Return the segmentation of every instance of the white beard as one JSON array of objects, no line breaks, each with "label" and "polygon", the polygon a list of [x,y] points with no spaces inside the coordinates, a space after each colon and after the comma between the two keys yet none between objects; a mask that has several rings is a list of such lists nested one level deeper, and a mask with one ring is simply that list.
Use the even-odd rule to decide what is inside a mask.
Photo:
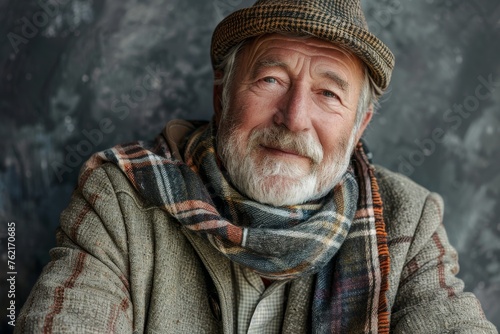
[{"label": "white beard", "polygon": [[[217,150],[233,185],[241,192],[248,197],[259,202],[276,206],[283,206],[296,205],[325,196],[329,192],[340,182],[349,165],[350,159],[355,144],[356,130],[355,126],[348,139],[345,135],[340,142],[336,151],[323,154],[323,147],[311,135],[307,135],[294,133],[283,127],[277,127],[254,130],[250,134],[247,147],[244,147],[244,134],[239,131],[237,126],[231,126],[224,116],[221,122],[217,136]],[[262,145],[297,150],[301,155],[309,157],[311,161],[310,167],[306,167],[267,155],[261,152],[259,157],[259,151]]]}]

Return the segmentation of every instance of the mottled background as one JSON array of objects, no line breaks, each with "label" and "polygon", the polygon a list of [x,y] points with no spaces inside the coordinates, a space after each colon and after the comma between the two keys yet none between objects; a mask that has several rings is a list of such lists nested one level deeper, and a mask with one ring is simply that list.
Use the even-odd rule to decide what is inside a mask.
[{"label": "mottled background", "polygon": [[[16,222],[16,306],[20,308],[44,264],[49,260],[48,250],[55,245],[54,234],[60,212],[67,204],[81,164],[93,152],[121,142],[152,137],[171,118],[208,119],[211,115],[211,69],[208,52],[211,33],[219,20],[234,9],[250,5],[248,0],[124,0],[120,1],[58,0],[23,1],[0,0],[0,299],[1,333],[11,331],[6,322],[7,222]],[[375,155],[376,162],[403,173],[432,190],[441,193],[446,203],[445,223],[452,243],[459,251],[461,268],[459,276],[464,279],[467,288],[478,296],[489,319],[500,327],[500,172],[500,2],[496,0],[365,0],[364,7],[372,30],[386,42],[396,55],[397,65],[389,92],[383,99],[381,109],[368,130],[367,138]],[[148,80],[150,73],[156,73],[156,80]]]}]

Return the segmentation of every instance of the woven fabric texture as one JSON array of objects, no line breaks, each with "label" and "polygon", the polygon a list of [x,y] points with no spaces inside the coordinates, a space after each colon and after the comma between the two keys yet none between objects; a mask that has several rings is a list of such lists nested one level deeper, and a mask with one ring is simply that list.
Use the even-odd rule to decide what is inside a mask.
[{"label": "woven fabric texture", "polygon": [[[145,201],[137,192],[121,170],[113,164],[104,164],[82,179],[63,215],[57,234],[57,247],[51,251],[51,260],[42,273],[17,319],[15,333],[167,333],[172,334],[235,333],[233,280],[230,261],[213,247],[208,240],[178,225],[166,212]],[[376,166],[376,176],[384,206],[388,248],[391,261],[387,297],[391,320],[391,333],[398,334],[456,333],[471,334],[496,334],[496,329],[485,319],[478,301],[472,294],[463,292],[463,282],[455,277],[458,267],[456,252],[449,244],[442,221],[442,202],[439,196],[417,185],[405,177]],[[316,274],[291,281],[282,329],[286,333],[310,333],[312,295]],[[177,151],[175,145],[182,141],[183,134],[168,139],[172,151]],[[177,123],[176,128],[186,127],[189,133],[189,127]],[[212,284],[216,290],[215,296],[210,290]],[[348,330],[344,333],[358,333]]]}]

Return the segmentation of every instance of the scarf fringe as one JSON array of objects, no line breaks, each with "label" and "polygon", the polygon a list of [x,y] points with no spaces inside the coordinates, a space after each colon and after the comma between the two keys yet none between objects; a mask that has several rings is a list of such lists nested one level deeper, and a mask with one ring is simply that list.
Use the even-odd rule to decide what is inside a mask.
[{"label": "scarf fringe", "polygon": [[373,207],[375,219],[376,232],[377,242],[381,272],[381,287],[378,312],[378,334],[389,334],[390,325],[388,303],[387,296],[387,292],[389,289],[389,285],[390,259],[387,241],[387,235],[386,228],[383,216],[383,203],[379,191],[379,187],[374,173],[374,169],[371,165],[368,169],[368,171],[371,181]]}]

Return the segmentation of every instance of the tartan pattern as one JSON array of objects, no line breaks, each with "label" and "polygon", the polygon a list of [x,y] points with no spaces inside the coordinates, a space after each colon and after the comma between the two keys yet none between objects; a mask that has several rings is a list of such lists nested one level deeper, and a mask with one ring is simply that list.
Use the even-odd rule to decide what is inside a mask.
[{"label": "tartan pattern", "polygon": [[394,65],[394,56],[387,46],[380,41],[377,37],[370,33],[359,1],[345,0],[312,1],[294,0],[283,1],[271,0],[259,0],[252,7],[239,10],[231,14],[219,23],[212,36],[211,53],[213,67],[217,68],[226,53],[234,46],[245,39],[271,33],[284,33],[309,34],[319,38],[345,47],[359,57],[368,67],[370,74],[379,87],[384,90],[388,87]]},{"label": "tartan pattern", "polygon": [[[117,165],[107,163],[96,169],[75,191],[70,203],[61,216],[61,224],[57,234],[57,247],[52,250],[50,263],[44,269],[17,318],[14,333],[144,333],[149,332],[179,334],[231,333],[235,325],[233,283],[230,261],[219,252],[204,238],[180,226],[159,208],[147,205]],[[443,202],[439,196],[417,185],[405,177],[376,166],[376,177],[384,203],[384,212],[391,263],[391,270],[387,298],[391,312],[391,334],[453,332],[483,334],[498,334],[494,326],[486,320],[478,300],[471,294],[463,291],[463,282],[455,276],[458,270],[457,254],[449,242],[442,222]],[[316,274],[290,281],[282,333],[309,333],[311,324],[311,304]],[[222,314],[222,320],[215,319],[210,307],[205,269],[209,271],[213,281],[221,283],[217,288]],[[176,153],[187,133],[168,137],[170,149]],[[168,133],[176,133],[179,123],[175,120],[176,127],[168,126]],[[377,212],[376,196],[373,196],[375,216]]]},{"label": "tartan pattern", "polygon": [[[322,325],[316,333],[389,333],[389,312],[387,299],[384,292],[388,290],[388,276],[390,269],[390,263],[382,207],[383,207],[373,169],[366,154],[362,142],[359,142],[353,162],[358,173],[358,181],[360,193],[356,215],[348,236],[338,253],[338,257],[345,261],[331,261],[326,268],[317,275],[315,295],[313,302],[313,321]],[[365,254],[359,258],[352,254]]]},{"label": "tartan pattern", "polygon": [[[381,215],[376,218],[373,199],[379,195],[372,193],[376,181],[361,144],[356,149],[354,167],[360,187],[356,181],[354,170],[350,168],[339,185],[322,200],[297,206],[276,208],[251,201],[242,196],[227,182],[219,168],[214,149],[214,130],[211,123],[193,134],[186,148],[185,163],[174,158],[164,137],[160,135],[152,143],[140,142],[123,145],[95,154],[84,166],[80,180],[84,183],[93,170],[106,162],[112,162],[120,168],[145,200],[169,213],[183,226],[204,236],[223,254],[231,260],[252,269],[261,276],[272,279],[288,279],[318,272],[314,294],[312,327],[314,333],[337,332],[354,329],[360,333],[388,333],[388,311],[380,306],[386,305],[387,277],[389,269],[389,258],[379,251],[388,246],[379,240],[385,236],[385,229]],[[251,222],[249,226],[242,226],[244,221]]]}]

